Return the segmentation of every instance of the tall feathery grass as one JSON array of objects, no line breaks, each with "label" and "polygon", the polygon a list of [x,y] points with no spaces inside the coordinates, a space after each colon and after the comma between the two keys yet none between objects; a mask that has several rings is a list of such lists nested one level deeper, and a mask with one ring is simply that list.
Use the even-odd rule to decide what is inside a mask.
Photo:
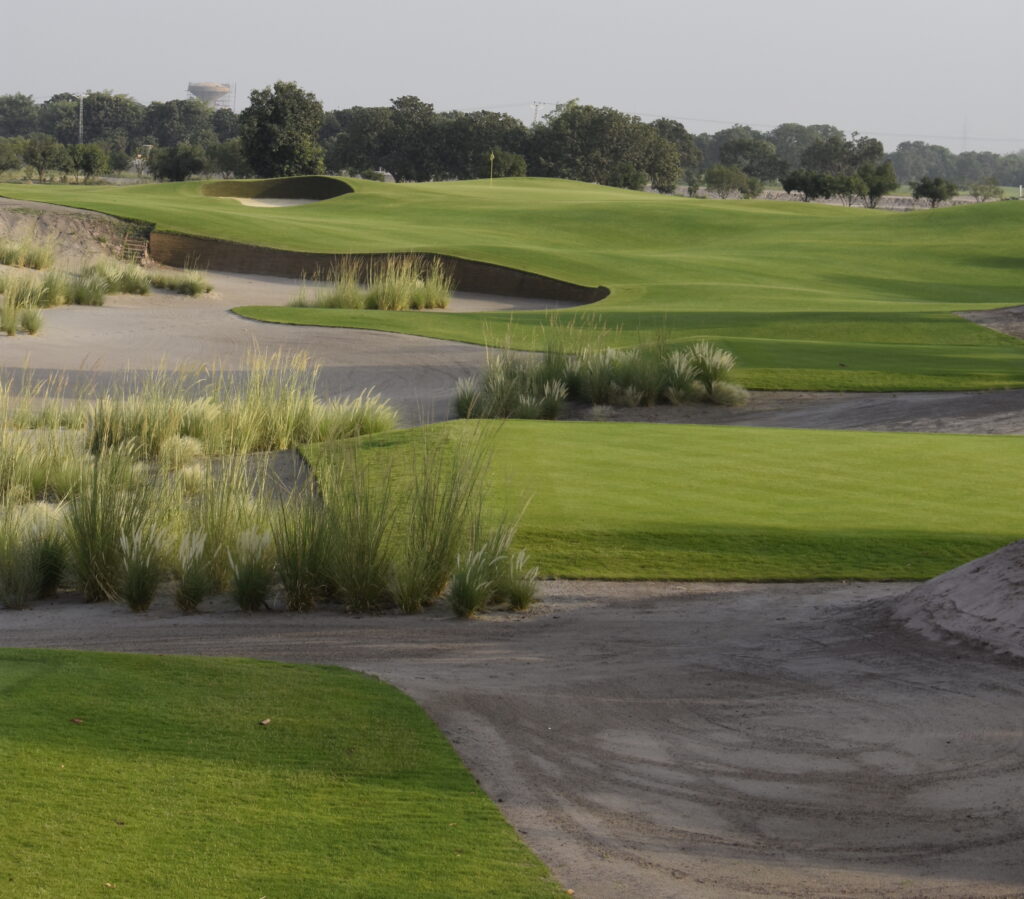
[{"label": "tall feathery grass", "polygon": [[20,238],[0,238],[0,264],[36,269],[46,269],[53,265],[55,258],[55,248],[52,241],[36,242],[27,237]]},{"label": "tall feathery grass", "polygon": [[540,355],[499,350],[490,354],[485,371],[478,377],[459,380],[453,405],[459,418],[556,418],[566,400],[621,407],[652,406],[661,403],[709,402],[726,405],[739,405],[747,400],[747,391],[730,379],[737,360],[731,353],[706,341],[680,348],[670,345],[662,334],[639,346],[620,348],[606,345],[608,334],[597,331],[597,338],[588,338],[572,324],[549,328],[547,345]]},{"label": "tall feathery grass", "polygon": [[[79,590],[87,602],[119,602],[138,612],[148,609],[165,583],[181,611],[196,612],[209,597],[228,594],[246,612],[276,606],[306,611],[323,602],[337,602],[353,612],[418,611],[446,594],[458,614],[472,614],[488,604],[526,605],[532,588],[524,556],[511,552],[511,530],[484,527],[490,448],[489,429],[466,425],[456,433],[428,430],[412,441],[399,440],[391,453],[350,439],[394,426],[394,414],[388,405],[367,397],[324,403],[316,394],[316,370],[306,360],[263,356],[250,375],[212,370],[149,373],[94,402],[69,411],[41,387],[24,384],[26,397],[17,397],[9,384],[0,385],[0,602],[22,607],[66,584]],[[340,440],[338,464],[323,466],[317,481],[300,479],[296,486],[275,483],[267,451],[314,440]],[[478,598],[459,599],[475,588]]]},{"label": "tall feathery grass", "polygon": [[148,271],[148,279],[152,287],[188,296],[197,296],[211,292],[213,288],[206,276],[205,271],[192,266],[187,266],[179,272],[161,269]]},{"label": "tall feathery grass", "polygon": [[304,281],[299,293],[290,301],[290,305],[300,307],[355,309],[372,309],[395,311],[445,308],[449,304],[454,288],[454,280],[447,265],[439,258],[433,257],[428,261],[416,255],[398,255],[386,257],[370,265],[367,273],[365,286],[360,279],[361,267],[351,262],[337,264],[325,273],[315,273],[311,282]]}]

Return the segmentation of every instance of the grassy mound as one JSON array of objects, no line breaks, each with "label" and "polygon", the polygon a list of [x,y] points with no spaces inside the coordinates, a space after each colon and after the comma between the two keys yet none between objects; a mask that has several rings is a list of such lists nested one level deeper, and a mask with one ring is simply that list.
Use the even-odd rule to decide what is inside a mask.
[{"label": "grassy mound", "polygon": [[[507,421],[497,434],[494,455],[495,488],[516,509],[524,497],[532,498],[519,528],[519,542],[547,575],[578,578],[719,580],[920,579],[931,577],[1019,538],[1024,532],[1024,513],[1019,502],[1019,473],[1024,462],[1024,442],[1020,438],[609,423]],[[400,432],[368,439],[384,457],[408,444],[409,435]],[[330,447],[306,449],[315,465],[330,464]]]},{"label": "grassy mound", "polygon": [[407,697],[378,681],[346,670],[239,660],[178,658],[0,649],[0,700],[4,721],[0,742],[5,769],[0,795],[4,826],[0,832],[0,870],[8,895],[100,896],[109,894],[199,896],[550,896],[558,893],[539,862],[522,845],[425,714]]},{"label": "grassy mound", "polygon": [[[741,363],[740,381],[754,388],[900,390],[1024,386],[1024,344],[956,317],[957,310],[996,308],[1024,303],[1024,263],[1018,237],[1024,225],[1024,204],[1007,202],[899,214],[812,204],[690,200],[546,179],[502,179],[497,182],[402,184],[352,181],[353,194],[337,200],[275,211],[273,215],[205,196],[200,183],[112,187],[2,186],[6,196],[82,206],[126,217],[152,220],[160,229],[291,250],[327,253],[436,252],[539,273],[576,284],[610,286],[612,295],[581,312],[565,309],[558,318],[589,316],[593,326],[618,329],[621,344],[636,344],[661,331],[680,344],[706,337],[734,352]],[[265,321],[379,329],[473,342],[534,347],[549,316],[540,312],[424,316],[366,310],[245,307],[239,312]]]}]

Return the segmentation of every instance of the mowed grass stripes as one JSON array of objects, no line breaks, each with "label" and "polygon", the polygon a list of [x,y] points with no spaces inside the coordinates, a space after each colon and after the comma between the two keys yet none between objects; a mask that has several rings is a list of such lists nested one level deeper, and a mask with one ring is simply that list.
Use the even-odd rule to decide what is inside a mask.
[{"label": "mowed grass stripes", "polygon": [[[156,223],[161,229],[294,250],[333,253],[434,251],[523,269],[583,284],[609,286],[612,295],[585,311],[616,331],[619,343],[636,343],[661,330],[676,344],[707,336],[737,352],[742,367],[741,380],[753,388],[901,390],[1024,386],[1024,343],[958,318],[957,311],[1024,304],[1024,203],[1004,202],[904,213],[765,201],[715,201],[661,196],[550,179],[501,179],[494,183],[385,184],[353,180],[354,193],[306,206],[271,209],[244,207],[232,198],[204,196],[200,182],[116,187],[0,185],[0,194],[90,208]],[[243,307],[242,314],[269,322],[379,329],[473,342],[535,347],[549,315],[541,312],[449,314]],[[579,310],[562,310],[558,318],[578,317]]]},{"label": "mowed grass stripes", "polygon": [[5,771],[0,783],[0,893],[6,896],[99,896],[478,897],[547,897],[561,892],[481,790],[425,713],[397,689],[344,669],[248,661],[0,649],[0,753]]},{"label": "mowed grass stripes", "polygon": [[[515,510],[528,497],[518,539],[546,575],[573,578],[722,580],[921,579],[933,576],[1024,536],[1021,472],[1024,468],[1024,440],[1018,437],[961,436],[642,424],[508,421],[494,437],[493,479],[499,504]],[[393,452],[413,436],[400,432],[367,441],[382,453]],[[329,464],[330,452],[315,458],[317,464]]]}]

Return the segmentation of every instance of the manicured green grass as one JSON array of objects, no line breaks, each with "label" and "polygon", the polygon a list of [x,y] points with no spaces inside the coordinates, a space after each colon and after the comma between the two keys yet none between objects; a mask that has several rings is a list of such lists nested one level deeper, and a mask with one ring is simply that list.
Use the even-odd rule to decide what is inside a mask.
[{"label": "manicured green grass", "polygon": [[[497,432],[493,465],[495,487],[512,509],[531,496],[517,539],[546,575],[575,578],[731,580],[878,579],[923,579],[940,573],[1024,536],[1020,473],[1024,465],[1024,440],[1018,437],[958,436],[639,424],[509,421]],[[368,439],[386,452],[410,439],[403,431]],[[307,451],[317,465],[329,464],[329,453],[314,448]]]},{"label": "manicured green grass", "polygon": [[341,669],[246,661],[0,649],[0,750],[5,772],[0,784],[0,893],[12,896],[232,896],[243,897],[552,896],[560,892],[479,788],[425,714],[408,698],[379,681]]},{"label": "manicured green grass", "polygon": [[[905,213],[795,203],[702,201],[543,179],[503,179],[494,183],[385,184],[354,180],[352,194],[306,206],[271,209],[244,208],[233,199],[203,196],[201,183],[112,187],[1,186],[3,195],[74,205],[156,222],[162,229],[288,249],[324,252],[434,251],[511,266],[583,284],[610,286],[612,295],[587,310],[621,331],[621,343],[635,342],[662,328],[679,344],[705,336],[735,352],[741,363],[740,381],[754,388],[902,390],[1024,386],[1024,343],[957,318],[953,311],[1024,304],[1024,203],[996,203]],[[533,347],[547,316],[540,312],[440,315],[353,310],[244,307],[239,312],[265,321],[370,328],[475,342],[508,342],[517,347]]]}]

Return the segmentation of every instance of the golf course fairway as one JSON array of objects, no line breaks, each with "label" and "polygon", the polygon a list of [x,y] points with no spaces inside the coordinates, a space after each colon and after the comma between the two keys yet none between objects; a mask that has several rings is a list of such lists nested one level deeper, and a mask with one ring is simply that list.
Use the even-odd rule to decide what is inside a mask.
[{"label": "golf course fairway", "polygon": [[[852,390],[976,389],[1024,386],[1024,342],[960,319],[955,313],[1024,304],[1024,204],[1010,201],[906,213],[771,201],[713,201],[664,196],[549,179],[396,184],[351,180],[352,193],[298,207],[248,208],[232,198],[205,195],[202,181],[127,187],[0,185],[3,196],[81,207],[153,223],[160,230],[298,251],[328,253],[434,252],[499,264],[585,285],[609,287],[611,295],[598,303],[553,314],[596,330],[611,329],[614,342],[635,344],[661,332],[673,344],[707,336],[735,352],[740,362],[739,379],[749,388]],[[365,328],[524,348],[538,347],[550,312],[452,313],[242,307],[235,311],[268,322]]]},{"label": "golf course fairway", "polygon": [[[1020,473],[1024,464],[1024,441],[1015,436],[966,436],[622,423],[507,421],[493,435],[492,484],[497,507],[516,515],[526,501],[518,538],[544,576],[636,580],[888,580],[929,578],[999,547],[1024,535],[1024,508],[1020,501]],[[422,439],[415,431],[400,431],[364,439],[371,452],[393,453]],[[305,449],[314,466],[332,463],[331,445]],[[440,424],[457,440],[470,422]]]}]

